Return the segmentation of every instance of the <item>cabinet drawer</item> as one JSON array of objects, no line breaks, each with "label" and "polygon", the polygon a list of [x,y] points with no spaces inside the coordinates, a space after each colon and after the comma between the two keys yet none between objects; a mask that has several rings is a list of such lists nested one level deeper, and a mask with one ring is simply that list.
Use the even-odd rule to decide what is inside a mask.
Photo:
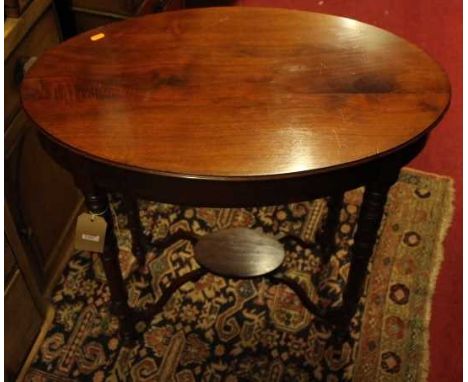
[{"label": "cabinet drawer", "polygon": [[4,354],[5,358],[5,372],[11,376],[17,376],[22,364],[40,329],[42,322],[42,318],[27,287],[21,272],[17,270],[14,275],[10,284],[5,290],[4,307],[5,311],[4,315],[5,335],[4,342],[5,350]]},{"label": "cabinet drawer", "polygon": [[26,63],[26,67],[33,62],[31,59],[37,57],[45,50],[59,43],[60,39],[53,8],[49,7],[47,11],[41,16],[37,22],[26,35],[5,62],[4,75],[5,108],[4,115],[5,128],[8,126],[20,108],[20,101],[19,88],[22,78],[23,69]]}]

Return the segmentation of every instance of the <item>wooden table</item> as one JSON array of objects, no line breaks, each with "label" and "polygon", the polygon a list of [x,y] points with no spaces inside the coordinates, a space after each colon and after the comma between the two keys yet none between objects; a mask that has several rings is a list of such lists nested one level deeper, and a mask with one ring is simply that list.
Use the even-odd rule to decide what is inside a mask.
[{"label": "wooden table", "polygon": [[143,17],[102,27],[71,39],[44,54],[28,73],[22,87],[23,105],[42,133],[43,143],[51,155],[72,172],[86,199],[88,209],[95,214],[103,213],[108,223],[105,251],[102,257],[112,296],[114,311],[120,319],[125,339],[132,336],[135,318],[127,303],[127,295],[117,259],[118,252],[106,191],[119,191],[125,195],[131,226],[134,254],[145,260],[135,198],[142,197],[183,205],[223,207],[270,205],[330,196],[330,208],[323,243],[330,243],[338,217],[343,192],[362,185],[366,188],[351,252],[351,266],[341,309],[323,313],[323,317],[342,328],[346,327],[354,313],[361,294],[389,189],[397,179],[400,168],[420,152],[431,130],[442,117],[449,104],[450,88],[447,76],[438,64],[419,48],[388,32],[347,18],[290,10],[232,7],[188,10]]}]

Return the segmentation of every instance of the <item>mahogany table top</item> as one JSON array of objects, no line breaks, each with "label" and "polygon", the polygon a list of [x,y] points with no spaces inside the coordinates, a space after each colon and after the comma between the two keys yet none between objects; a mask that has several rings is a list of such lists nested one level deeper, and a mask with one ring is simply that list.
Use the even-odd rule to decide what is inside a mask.
[{"label": "mahogany table top", "polygon": [[386,31],[351,19],[308,12],[267,8],[223,7],[162,13],[111,24],[77,36],[50,50],[39,59],[27,74],[22,86],[22,99],[25,110],[46,135],[74,151],[103,162],[141,171],[188,178],[245,179],[292,176],[362,163],[395,151],[429,131],[439,120],[449,103],[450,87],[446,74],[437,63],[418,47]]}]

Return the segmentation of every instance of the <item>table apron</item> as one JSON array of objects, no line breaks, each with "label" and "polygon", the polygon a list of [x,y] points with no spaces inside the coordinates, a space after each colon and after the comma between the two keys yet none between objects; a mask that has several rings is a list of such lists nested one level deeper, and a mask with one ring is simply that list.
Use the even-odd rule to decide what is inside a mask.
[{"label": "table apron", "polygon": [[122,192],[136,197],[174,204],[198,207],[217,207],[221,208],[265,206],[312,200],[359,187],[378,177],[385,177],[385,173],[403,167],[422,150],[427,140],[428,134],[419,137],[404,147],[370,161],[349,166],[332,169],[317,173],[294,176],[286,178],[262,177],[249,180],[214,179],[168,176],[130,169],[94,160],[79,154],[63,146],[45,134],[40,133],[41,142],[46,151],[62,166],[73,174],[79,187],[78,178],[85,177],[97,186],[109,192]]}]

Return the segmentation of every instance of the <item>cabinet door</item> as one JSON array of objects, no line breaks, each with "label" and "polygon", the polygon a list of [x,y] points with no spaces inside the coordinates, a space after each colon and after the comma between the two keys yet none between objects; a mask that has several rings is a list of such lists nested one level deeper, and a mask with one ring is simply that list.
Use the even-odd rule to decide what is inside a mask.
[{"label": "cabinet door", "polygon": [[5,135],[5,192],[6,200],[12,213],[14,222],[29,255],[31,264],[39,273],[38,281],[42,289],[50,278],[59,259],[62,254],[64,241],[68,239],[67,235],[73,230],[74,221],[81,198],[79,192],[75,187],[71,175],[51,159],[43,149],[40,143],[37,130],[21,110]]}]

